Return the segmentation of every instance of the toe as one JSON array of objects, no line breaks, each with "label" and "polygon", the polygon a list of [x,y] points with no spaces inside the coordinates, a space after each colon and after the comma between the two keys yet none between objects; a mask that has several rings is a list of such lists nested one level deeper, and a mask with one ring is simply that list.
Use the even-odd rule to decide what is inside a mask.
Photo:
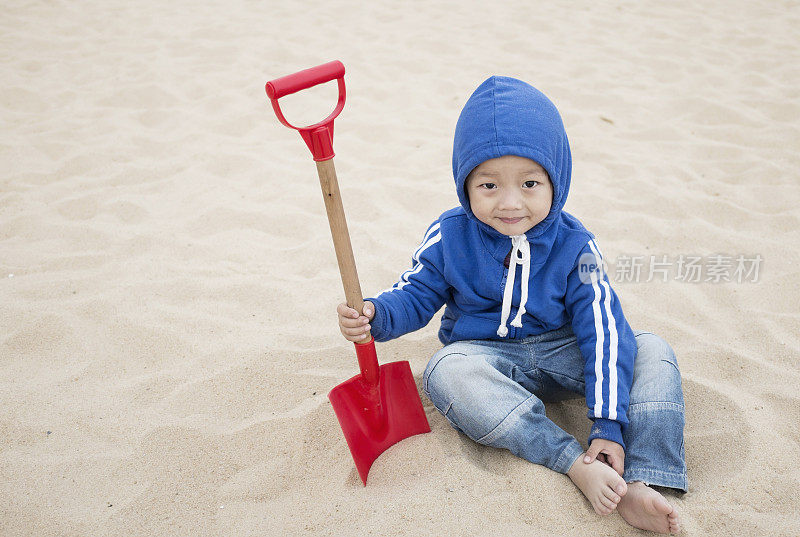
[{"label": "toe", "polygon": [[663,515],[667,515],[669,519],[675,513],[674,509],[671,504],[661,497],[654,501],[653,505],[656,511]]},{"label": "toe", "polygon": [[597,513],[602,516],[606,516],[610,514],[613,510],[603,505],[598,503],[598,504],[593,506],[596,512]]},{"label": "toe", "polygon": [[676,512],[674,508],[661,494],[654,490],[648,488],[648,493],[646,500],[647,510],[654,514],[665,516],[669,519]]},{"label": "toe", "polygon": [[677,515],[677,512],[673,511],[673,513],[668,516],[668,519],[671,533],[678,533],[681,527],[680,525],[680,521]]},{"label": "toe", "polygon": [[604,496],[609,500],[615,504],[619,503],[620,499],[621,500],[620,496],[610,489],[604,489],[603,492]]},{"label": "toe", "polygon": [[609,499],[604,496],[599,497],[599,502],[605,507],[610,510],[614,510],[616,507],[616,503]]}]

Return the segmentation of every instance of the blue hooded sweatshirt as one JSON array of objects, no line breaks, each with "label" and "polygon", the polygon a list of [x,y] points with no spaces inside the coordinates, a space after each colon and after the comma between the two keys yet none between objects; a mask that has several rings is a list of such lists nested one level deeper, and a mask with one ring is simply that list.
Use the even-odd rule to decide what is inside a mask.
[{"label": "blue hooded sweatshirt", "polygon": [[[601,437],[623,445],[622,432],[628,424],[627,412],[634,360],[637,348],[632,330],[625,319],[618,298],[602,268],[602,255],[593,236],[575,217],[562,210],[568,194],[571,174],[571,153],[561,117],[547,97],[527,83],[508,77],[493,76],[482,83],[466,102],[456,125],[452,164],[460,206],[445,212],[431,225],[412,257],[412,265],[393,286],[370,300],[376,307],[370,330],[376,341],[387,341],[425,326],[442,305],[446,305],[438,335],[443,344],[469,339],[516,340],[554,330],[570,323],[586,363],[584,370],[588,416],[594,422],[588,441]],[[550,212],[545,219],[520,236],[510,238],[477,219],[472,212],[464,185],[468,174],[483,161],[511,154],[532,159],[547,171],[554,190]]]}]

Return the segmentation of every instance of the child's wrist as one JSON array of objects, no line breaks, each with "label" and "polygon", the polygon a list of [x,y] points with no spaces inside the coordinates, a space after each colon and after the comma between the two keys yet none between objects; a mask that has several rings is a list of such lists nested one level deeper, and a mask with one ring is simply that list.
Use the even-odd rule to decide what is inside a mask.
[{"label": "child's wrist", "polygon": [[594,439],[599,438],[612,441],[621,445],[624,450],[625,446],[622,434],[622,425],[618,422],[613,420],[602,418],[595,418],[592,426],[588,441],[589,445]]}]

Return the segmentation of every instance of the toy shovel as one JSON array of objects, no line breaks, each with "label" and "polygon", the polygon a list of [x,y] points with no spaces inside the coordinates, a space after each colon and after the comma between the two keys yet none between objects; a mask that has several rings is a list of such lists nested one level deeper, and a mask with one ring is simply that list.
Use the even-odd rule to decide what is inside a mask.
[{"label": "toy shovel", "polygon": [[[311,151],[316,164],[342,281],[348,306],[362,312],[363,300],[333,162],[333,121],[343,109],[345,101],[344,66],[337,60],[270,81],[266,85],[266,91],[279,121],[286,126],[298,130]],[[328,396],[339,422],[361,478],[365,486],[370,467],[376,458],[390,446],[410,436],[430,431],[409,363],[405,361],[389,363],[379,366],[373,338],[368,335],[369,342],[355,344],[360,370],[359,374],[333,388]],[[338,82],[339,95],[337,107],[325,120],[310,126],[299,128],[287,123],[278,104],[279,98],[334,79]]]}]

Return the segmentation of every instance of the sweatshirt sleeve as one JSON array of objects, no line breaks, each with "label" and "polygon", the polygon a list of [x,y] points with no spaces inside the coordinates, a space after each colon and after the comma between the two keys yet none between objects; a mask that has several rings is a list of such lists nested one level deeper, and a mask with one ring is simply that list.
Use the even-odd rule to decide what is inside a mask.
[{"label": "sweatshirt sleeve", "polygon": [[421,243],[412,256],[411,267],[401,275],[399,281],[373,298],[368,298],[375,306],[375,315],[371,323],[371,333],[376,341],[387,341],[424,327],[445,302],[449,292],[449,287],[443,275],[443,256],[440,226],[438,221],[429,227]]},{"label": "sweatshirt sleeve", "polygon": [[625,447],[622,434],[628,424],[627,411],[637,346],[634,335],[623,314],[620,302],[605,273],[602,256],[593,238],[581,250],[576,264],[568,277],[565,304],[584,359],[585,396],[588,408],[588,416],[593,422],[588,442],[598,437],[613,441]]}]

